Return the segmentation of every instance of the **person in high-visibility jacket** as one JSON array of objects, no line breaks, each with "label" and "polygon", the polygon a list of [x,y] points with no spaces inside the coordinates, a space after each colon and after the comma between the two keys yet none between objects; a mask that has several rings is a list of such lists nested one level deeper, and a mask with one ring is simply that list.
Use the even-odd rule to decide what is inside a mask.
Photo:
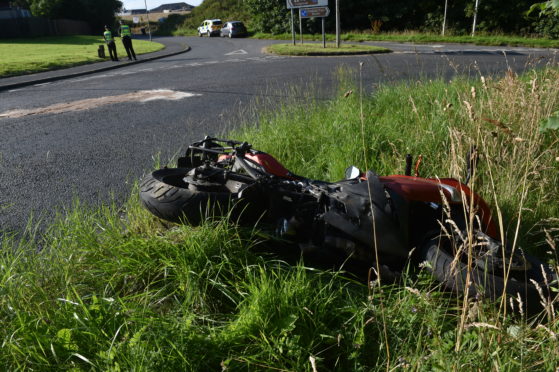
[{"label": "person in high-visibility jacket", "polygon": [[105,26],[105,31],[103,35],[108,48],[111,60],[116,61],[118,61],[118,58],[116,49],[116,45],[114,41],[114,38],[110,29],[109,26]]},{"label": "person in high-visibility jacket", "polygon": [[122,41],[124,47],[128,56],[128,60],[133,60],[131,59],[137,60],[132,44],[132,40],[131,38],[132,34],[129,26],[123,23],[122,19],[120,22],[120,27],[119,31]]}]

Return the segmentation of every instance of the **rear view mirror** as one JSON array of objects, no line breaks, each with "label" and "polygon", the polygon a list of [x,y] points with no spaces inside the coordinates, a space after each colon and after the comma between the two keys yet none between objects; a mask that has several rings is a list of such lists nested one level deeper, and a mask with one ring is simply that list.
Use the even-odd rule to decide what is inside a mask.
[{"label": "rear view mirror", "polygon": [[351,167],[346,168],[345,173],[345,179],[349,180],[352,179],[358,178],[360,176],[361,172],[358,168],[354,166],[349,166]]}]

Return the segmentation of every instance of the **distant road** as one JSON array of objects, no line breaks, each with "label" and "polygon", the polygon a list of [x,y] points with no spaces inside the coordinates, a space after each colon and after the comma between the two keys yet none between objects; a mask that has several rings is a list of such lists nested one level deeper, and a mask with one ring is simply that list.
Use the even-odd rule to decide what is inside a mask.
[{"label": "distant road", "polygon": [[481,47],[458,45],[420,45],[373,43],[393,49],[396,53],[353,57],[285,57],[262,54],[262,48],[273,42],[264,40],[205,38],[183,38],[193,49],[188,53],[102,73],[9,91],[0,92],[0,230],[21,231],[31,214],[46,219],[51,218],[55,210],[69,207],[74,197],[87,206],[110,200],[114,196],[118,202],[126,199],[134,182],[145,172],[155,167],[157,157],[164,164],[187,144],[208,134],[219,134],[245,121],[251,121],[251,104],[256,100],[272,105],[291,94],[287,87],[299,86],[302,92],[311,88],[322,97],[329,97],[336,80],[335,73],[340,66],[356,69],[363,62],[363,82],[369,91],[382,82],[411,79],[443,77],[449,79],[457,74],[486,75],[501,73],[509,68],[521,72],[536,64],[543,64],[553,58],[552,52],[538,49]]}]

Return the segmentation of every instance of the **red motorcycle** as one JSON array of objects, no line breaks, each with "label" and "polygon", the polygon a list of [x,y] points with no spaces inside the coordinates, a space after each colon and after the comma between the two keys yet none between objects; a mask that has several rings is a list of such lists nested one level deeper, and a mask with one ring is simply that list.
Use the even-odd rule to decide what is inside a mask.
[{"label": "red motorcycle", "polygon": [[274,232],[278,237],[297,244],[304,254],[326,257],[333,262],[356,262],[370,269],[391,275],[400,271],[409,262],[417,264],[425,262],[436,278],[448,288],[462,294],[467,289],[470,296],[483,296],[495,299],[505,294],[522,297],[527,305],[537,307],[541,299],[535,284],[545,289],[556,276],[547,265],[526,254],[518,246],[514,249],[504,246],[490,209],[484,200],[463,183],[451,178],[422,178],[417,175],[411,176],[412,160],[409,154],[406,160],[406,171],[404,175],[379,176],[370,170],[363,174],[355,167],[347,168],[345,179],[334,183],[309,179],[293,174],[270,155],[252,148],[250,143],[206,137],[188,147],[185,156],[178,159],[178,167],[160,169],[145,177],[140,186],[140,199],[148,210],[164,220],[195,225],[209,217],[226,214],[243,224],[252,226],[256,223]]}]

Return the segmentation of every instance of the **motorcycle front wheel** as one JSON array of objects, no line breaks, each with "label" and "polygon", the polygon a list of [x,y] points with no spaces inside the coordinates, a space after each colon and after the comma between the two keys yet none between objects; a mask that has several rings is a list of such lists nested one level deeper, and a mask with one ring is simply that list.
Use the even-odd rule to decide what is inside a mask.
[{"label": "motorcycle front wheel", "polygon": [[143,179],[140,185],[140,199],[142,203],[151,213],[160,218],[169,221],[179,223],[187,223],[193,225],[197,225],[207,218],[212,217],[220,216],[226,213],[231,199],[231,192],[207,191],[200,190],[194,185],[187,183],[184,179],[190,168],[166,168],[152,172]]},{"label": "motorcycle front wheel", "polygon": [[[495,300],[506,294],[515,298],[520,296],[521,302],[516,301],[516,306],[522,306],[523,310],[531,313],[541,310],[542,295],[546,297],[550,294],[548,285],[558,278],[548,266],[534,257],[523,253],[518,249],[513,253],[509,248],[503,251],[502,244],[492,239],[482,232],[475,231],[476,244],[470,249],[462,244],[462,249],[456,247],[461,244],[449,237],[442,235],[437,235],[426,240],[421,249],[421,260],[428,262],[429,269],[437,280],[447,288],[459,294],[465,294],[467,288],[469,297],[484,297]],[[473,255],[468,261],[468,253]],[[541,288],[542,294],[538,291],[537,286]]]}]

